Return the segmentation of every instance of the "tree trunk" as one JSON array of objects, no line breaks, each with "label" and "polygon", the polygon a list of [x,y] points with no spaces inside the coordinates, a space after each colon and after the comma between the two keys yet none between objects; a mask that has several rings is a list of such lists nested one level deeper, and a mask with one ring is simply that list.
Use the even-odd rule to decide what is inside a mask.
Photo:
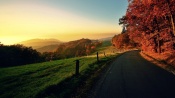
[{"label": "tree trunk", "polygon": [[174,36],[175,36],[175,30],[174,21],[172,13],[170,17],[171,19],[171,23]]},{"label": "tree trunk", "polygon": [[157,36],[157,51],[160,55],[161,51],[160,42],[159,37],[159,33]]},{"label": "tree trunk", "polygon": [[159,37],[160,30],[158,22],[155,16],[154,20],[155,18],[155,24],[156,22],[158,32],[156,40],[157,40],[157,51],[160,55],[161,52],[161,49]]},{"label": "tree trunk", "polygon": [[170,4],[169,0],[166,0],[168,5],[168,8],[170,13],[170,17],[172,28],[174,36],[175,36],[175,32],[174,19],[170,8]]}]

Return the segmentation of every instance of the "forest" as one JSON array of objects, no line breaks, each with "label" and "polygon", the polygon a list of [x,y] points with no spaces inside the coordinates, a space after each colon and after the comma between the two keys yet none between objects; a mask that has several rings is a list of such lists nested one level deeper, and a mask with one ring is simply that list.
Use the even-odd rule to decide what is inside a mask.
[{"label": "forest", "polygon": [[15,45],[6,45],[0,44],[0,67],[2,67],[15,66],[28,64],[35,63],[43,62],[47,61],[56,60],[68,58],[75,57],[79,57],[88,55],[92,53],[96,50],[96,48],[102,45],[102,42],[101,42],[97,40],[81,39],[79,40],[71,41],[69,42],[58,45],[58,46],[56,50],[52,52],[47,52],[41,53],[37,51],[31,47],[27,47],[19,44]]},{"label": "forest", "polygon": [[[128,0],[129,5],[125,15],[121,18],[119,20],[119,24],[123,26],[123,28],[126,28],[126,32],[129,36],[129,43],[133,41],[136,45],[141,47],[142,52],[146,53],[155,57],[159,59],[167,62],[170,64],[175,66],[175,24],[174,26],[175,18],[175,0]],[[114,45],[119,42],[115,41],[114,40],[113,44]],[[123,40],[124,40],[128,39],[127,38],[126,36]],[[117,36],[120,36],[124,34],[124,33],[121,34]],[[112,39],[115,40],[116,36]],[[115,45],[118,47],[120,46]],[[124,43],[126,42],[125,40]]]},{"label": "forest", "polygon": [[43,59],[40,53],[33,49],[31,48],[33,47],[26,47],[22,45],[6,45],[0,44],[0,67],[5,67],[12,66],[23,65],[28,64],[35,63],[43,61]]}]

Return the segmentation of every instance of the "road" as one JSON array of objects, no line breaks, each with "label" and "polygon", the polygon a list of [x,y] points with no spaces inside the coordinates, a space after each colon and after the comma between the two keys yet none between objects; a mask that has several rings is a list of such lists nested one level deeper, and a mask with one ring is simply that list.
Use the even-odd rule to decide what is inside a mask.
[{"label": "road", "polygon": [[140,56],[139,51],[131,51],[125,53],[119,57],[111,64],[109,68],[104,74],[97,82],[95,87],[91,90],[91,92],[88,97],[93,98],[175,98],[175,76],[172,74],[166,71],[147,61]]}]

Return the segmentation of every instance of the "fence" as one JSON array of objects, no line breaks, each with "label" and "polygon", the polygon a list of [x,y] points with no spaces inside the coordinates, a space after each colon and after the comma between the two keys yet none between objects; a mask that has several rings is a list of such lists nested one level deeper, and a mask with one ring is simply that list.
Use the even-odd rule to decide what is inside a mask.
[{"label": "fence", "polygon": [[[107,56],[116,54],[114,50],[113,52],[109,53],[103,52],[97,52],[96,55],[91,55],[86,57],[96,57],[97,61],[97,63],[101,60],[98,58],[103,57],[107,57]],[[78,59],[79,60],[75,60],[76,64],[75,67],[76,65],[75,70],[75,75],[77,75],[78,77],[79,73],[79,69],[80,65],[78,64],[80,64],[80,60]]]}]

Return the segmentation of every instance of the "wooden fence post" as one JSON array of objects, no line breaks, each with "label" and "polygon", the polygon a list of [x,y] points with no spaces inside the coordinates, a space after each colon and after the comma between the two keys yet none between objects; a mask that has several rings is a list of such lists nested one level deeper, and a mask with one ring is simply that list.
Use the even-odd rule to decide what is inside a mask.
[{"label": "wooden fence post", "polygon": [[79,75],[79,60],[76,60],[76,67],[75,74],[78,75]]},{"label": "wooden fence post", "polygon": [[105,58],[106,56],[105,51],[104,53]]},{"label": "wooden fence post", "polygon": [[97,62],[99,62],[99,58],[98,53],[97,51]]}]

